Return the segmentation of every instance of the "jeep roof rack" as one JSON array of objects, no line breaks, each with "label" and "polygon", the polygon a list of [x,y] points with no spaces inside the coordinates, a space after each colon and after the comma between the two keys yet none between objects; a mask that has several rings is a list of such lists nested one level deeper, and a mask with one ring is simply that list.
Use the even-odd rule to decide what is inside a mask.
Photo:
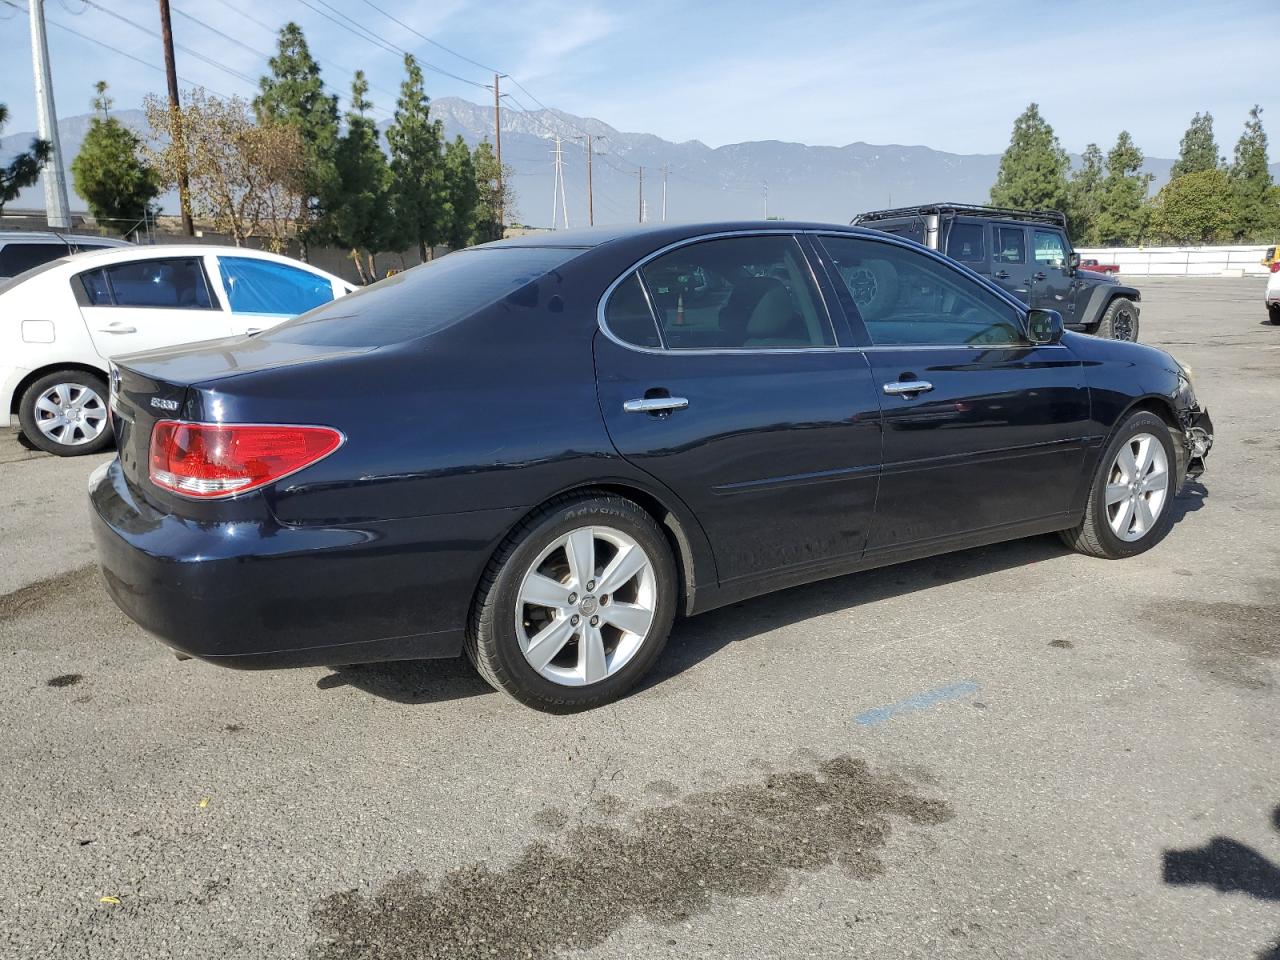
[{"label": "jeep roof rack", "polygon": [[1021,210],[971,204],[953,203],[935,203],[916,206],[872,211],[856,215],[850,222],[854,225],[868,222],[906,217],[922,217],[926,215],[973,215],[1051,224],[1066,228],[1067,220],[1064,213],[1051,210]]}]

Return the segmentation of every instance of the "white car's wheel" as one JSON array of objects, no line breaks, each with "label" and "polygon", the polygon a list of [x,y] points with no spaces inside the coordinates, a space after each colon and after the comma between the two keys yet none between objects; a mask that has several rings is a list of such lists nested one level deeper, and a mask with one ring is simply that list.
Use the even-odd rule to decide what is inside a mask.
[{"label": "white car's wheel", "polygon": [[101,376],[78,370],[63,370],[52,373],[38,379],[25,390],[19,402],[19,418],[23,432],[30,442],[41,449],[59,456],[75,456],[96,453],[106,448],[112,440],[107,405],[108,392],[106,383]]}]

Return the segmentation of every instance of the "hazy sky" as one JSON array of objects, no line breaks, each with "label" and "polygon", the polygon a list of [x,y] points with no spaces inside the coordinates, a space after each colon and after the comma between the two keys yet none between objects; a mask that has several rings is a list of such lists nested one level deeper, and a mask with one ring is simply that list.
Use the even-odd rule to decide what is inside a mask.
[{"label": "hazy sky", "polygon": [[[636,0],[373,0],[377,5],[428,37],[479,63],[511,73],[542,103],[674,140],[699,139],[713,146],[745,140],[778,139],[836,146],[850,142],[922,144],[956,152],[999,152],[1007,143],[1013,118],[1035,99],[1067,148],[1077,152],[1092,140],[1107,147],[1126,126],[1148,155],[1174,156],[1188,120],[1199,109],[1214,113],[1220,148],[1229,155],[1251,103],[1264,105],[1275,157],[1280,156],[1280,100],[1273,68],[1280,10],[1259,0],[1202,2],[885,0],[878,2]],[[353,68],[366,69],[379,117],[390,109],[402,70],[401,56],[320,15],[349,16],[383,41],[477,84],[492,83],[489,71],[434,46],[382,15],[367,0],[171,0],[176,42],[252,80],[264,71],[275,28],[291,18],[302,25],[329,83],[346,100]],[[107,79],[118,108],[138,106],[144,94],[165,89],[159,39],[98,9],[103,7],[157,32],[156,0],[45,0],[59,115],[88,113],[93,81]],[[10,107],[9,133],[35,128],[26,0],[0,0],[0,100]],[[219,93],[251,96],[254,84],[178,50],[178,74]],[[492,93],[457,79],[428,72],[429,93],[485,101]],[[120,49],[145,62],[127,60],[64,27]],[[506,82],[518,105],[535,106],[530,95]]]}]

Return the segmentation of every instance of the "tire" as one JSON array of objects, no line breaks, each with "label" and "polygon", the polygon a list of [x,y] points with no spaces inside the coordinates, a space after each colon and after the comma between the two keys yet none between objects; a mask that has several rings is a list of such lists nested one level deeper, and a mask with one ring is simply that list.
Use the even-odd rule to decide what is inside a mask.
[{"label": "tire", "polygon": [[59,370],[37,379],[23,393],[19,401],[19,418],[23,433],[32,444],[42,450],[60,456],[78,456],[98,453],[108,447],[113,438],[107,410],[108,391],[105,379],[100,375],[79,370]]},{"label": "tire", "polygon": [[[677,603],[676,569],[668,542],[655,521],[632,500],[602,493],[569,495],[553,499],[521,523],[498,548],[482,576],[469,620],[464,649],[482,677],[493,687],[534,708],[550,712],[570,712],[600,706],[621,697],[641,679],[663,651],[673,620]],[[631,548],[639,548],[647,565],[628,578],[613,582],[614,596],[608,586],[576,573],[588,569],[595,579],[630,569],[608,566],[623,555],[638,561]],[[588,568],[570,551],[585,543],[589,530],[594,560]],[[637,628],[629,632],[613,624],[613,616]],[[531,593],[548,602],[529,601]],[[594,636],[601,645],[586,647]]]},{"label": "tire", "polygon": [[1133,342],[1137,342],[1139,327],[1139,312],[1135,303],[1126,297],[1117,297],[1110,302],[1098,326],[1097,334],[1105,338]]},{"label": "tire", "polygon": [[[1078,526],[1061,532],[1064,542],[1075,551],[1099,558],[1122,559],[1145,552],[1163,539],[1173,523],[1172,502],[1177,491],[1178,461],[1168,425],[1161,417],[1146,411],[1139,411],[1129,416],[1116,431],[1101,458],[1091,487],[1084,517]],[[1158,505],[1154,505],[1157,483],[1134,487],[1134,480],[1153,475],[1145,469],[1147,464],[1158,470],[1162,458],[1165,483]],[[1135,445],[1147,452],[1146,465],[1141,454],[1134,457],[1139,468],[1138,478],[1124,476],[1120,456],[1126,446],[1133,455]],[[1128,506],[1131,496],[1144,500],[1148,511],[1155,514],[1153,523],[1144,523],[1140,505]],[[1160,453],[1142,446],[1147,442],[1159,445]],[[1130,510],[1131,523],[1125,523],[1126,510]],[[1108,506],[1109,488],[1113,495],[1112,504]]]},{"label": "tire", "polygon": [[1280,305],[1268,304],[1268,315],[1270,323],[1274,325],[1280,325]]}]

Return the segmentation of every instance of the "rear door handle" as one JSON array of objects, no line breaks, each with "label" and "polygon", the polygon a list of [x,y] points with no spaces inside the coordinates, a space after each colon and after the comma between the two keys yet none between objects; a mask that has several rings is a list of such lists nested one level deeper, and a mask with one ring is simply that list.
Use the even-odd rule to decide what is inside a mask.
[{"label": "rear door handle", "polygon": [[909,398],[914,395],[933,390],[933,385],[927,381],[917,380],[889,382],[883,385],[883,392],[888,395],[895,396],[905,396]]},{"label": "rear door handle", "polygon": [[1007,271],[1002,269],[995,273],[994,275],[995,279],[1004,280],[1008,279],[1010,275]]},{"label": "rear door handle", "polygon": [[103,328],[99,328],[99,332],[115,334],[128,334],[137,332],[136,327],[130,326],[113,325]]},{"label": "rear door handle", "polygon": [[624,402],[623,407],[624,412],[633,413],[659,413],[685,409],[690,405],[688,399],[680,397],[651,397],[628,400]]}]

